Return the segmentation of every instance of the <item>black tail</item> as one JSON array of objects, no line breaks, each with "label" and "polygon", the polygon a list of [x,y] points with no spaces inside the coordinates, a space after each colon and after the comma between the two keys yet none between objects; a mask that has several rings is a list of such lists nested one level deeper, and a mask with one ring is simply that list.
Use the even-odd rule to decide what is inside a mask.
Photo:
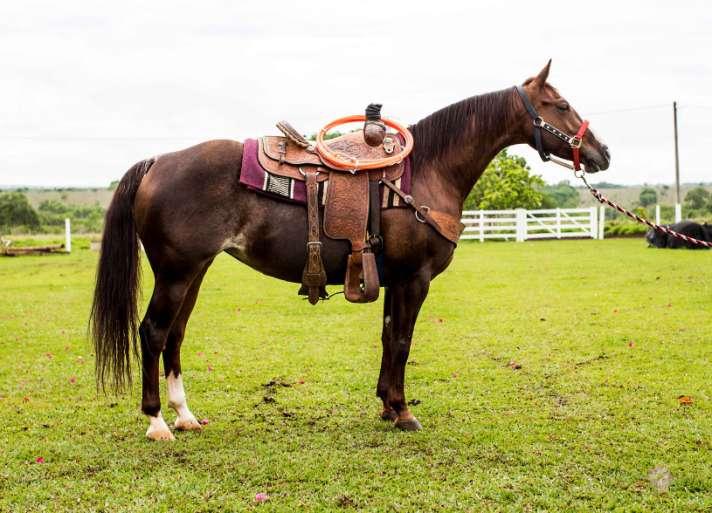
[{"label": "black tail", "polygon": [[130,347],[137,354],[137,335],[138,321],[137,298],[140,285],[139,241],[133,217],[133,206],[135,195],[143,177],[154,162],[154,159],[147,159],[136,164],[127,171],[118,185],[106,215],[96,279],[93,303],[90,316],[90,328],[94,346],[97,383],[104,390],[108,381],[116,390],[121,391],[131,382],[131,364]]}]

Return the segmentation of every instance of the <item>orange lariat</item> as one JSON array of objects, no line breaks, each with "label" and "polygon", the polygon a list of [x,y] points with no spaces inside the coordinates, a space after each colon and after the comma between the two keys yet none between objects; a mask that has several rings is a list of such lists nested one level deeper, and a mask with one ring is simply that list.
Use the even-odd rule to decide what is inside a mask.
[{"label": "orange lariat", "polygon": [[325,137],[329,130],[337,126],[348,123],[366,121],[366,115],[352,115],[337,119],[327,124],[319,131],[316,141],[316,149],[322,159],[331,167],[336,169],[354,172],[382,168],[397,164],[404,160],[412,151],[414,144],[414,139],[408,128],[392,120],[382,118],[381,122],[393,129],[403,136],[405,143],[404,148],[397,154],[387,157],[376,159],[366,159],[360,160],[355,157],[335,152],[325,144]]}]

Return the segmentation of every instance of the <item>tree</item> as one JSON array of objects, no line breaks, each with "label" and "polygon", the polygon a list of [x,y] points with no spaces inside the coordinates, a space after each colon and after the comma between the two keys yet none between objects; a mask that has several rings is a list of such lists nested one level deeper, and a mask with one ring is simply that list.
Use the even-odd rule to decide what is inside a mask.
[{"label": "tree", "polygon": [[505,149],[494,158],[467,197],[464,205],[465,209],[489,209],[536,208],[541,206],[544,195],[541,191],[545,184],[541,177],[537,175],[531,175],[525,159],[519,156],[509,155]]},{"label": "tree", "polygon": [[644,187],[641,191],[639,195],[639,203],[642,207],[646,207],[653,204],[657,203],[657,192],[653,189],[649,187]]},{"label": "tree", "polygon": [[687,192],[685,196],[684,201],[686,208],[693,210],[699,210],[704,208],[707,206],[710,199],[710,194],[707,190],[702,187],[696,187]]},{"label": "tree", "polygon": [[542,203],[542,207],[547,208],[554,208],[558,207],[563,208],[575,208],[579,206],[580,198],[578,190],[569,184],[569,180],[564,180],[555,185],[546,185],[543,189],[544,197]]},{"label": "tree", "polygon": [[37,213],[32,207],[24,194],[17,192],[11,192],[9,193],[0,193],[0,226],[8,227],[17,226],[26,226],[33,229],[39,227],[39,218]]}]

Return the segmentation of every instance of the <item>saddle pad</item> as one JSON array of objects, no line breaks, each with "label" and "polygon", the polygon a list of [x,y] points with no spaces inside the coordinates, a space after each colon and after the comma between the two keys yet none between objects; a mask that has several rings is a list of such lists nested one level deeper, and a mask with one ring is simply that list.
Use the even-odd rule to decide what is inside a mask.
[{"label": "saddle pad", "polygon": [[[243,144],[243,151],[240,175],[240,182],[251,189],[284,200],[289,200],[306,205],[306,187],[303,181],[270,173],[264,169],[258,158],[259,142],[255,139],[246,139]],[[399,187],[405,194],[410,194],[412,174],[410,156],[403,163],[404,168],[401,177],[394,181],[395,185]],[[404,206],[401,199],[391,190],[381,186],[380,188],[382,208],[400,207]],[[325,193],[328,188],[329,180],[319,184],[319,199],[325,198]]]}]

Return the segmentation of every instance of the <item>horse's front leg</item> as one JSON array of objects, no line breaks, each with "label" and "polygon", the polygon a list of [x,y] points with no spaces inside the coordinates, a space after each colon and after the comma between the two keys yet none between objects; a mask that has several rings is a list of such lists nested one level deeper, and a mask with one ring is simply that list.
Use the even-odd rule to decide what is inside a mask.
[{"label": "horse's front leg", "polygon": [[394,418],[396,428],[412,431],[421,429],[421,425],[408,409],[404,392],[405,370],[409,354],[415,324],[420,308],[428,293],[430,277],[423,274],[419,274],[406,281],[392,284],[386,294],[386,303],[384,307],[383,352],[382,366],[377,391],[384,404],[382,418]]},{"label": "horse's front leg", "polygon": [[376,394],[383,401],[383,408],[380,414],[381,419],[387,421],[395,421],[398,416],[394,409],[389,406],[388,399],[388,393],[391,377],[391,356],[392,322],[392,296],[390,288],[385,289],[383,316],[382,334],[381,338],[382,344],[382,355],[380,372],[376,390]]}]

